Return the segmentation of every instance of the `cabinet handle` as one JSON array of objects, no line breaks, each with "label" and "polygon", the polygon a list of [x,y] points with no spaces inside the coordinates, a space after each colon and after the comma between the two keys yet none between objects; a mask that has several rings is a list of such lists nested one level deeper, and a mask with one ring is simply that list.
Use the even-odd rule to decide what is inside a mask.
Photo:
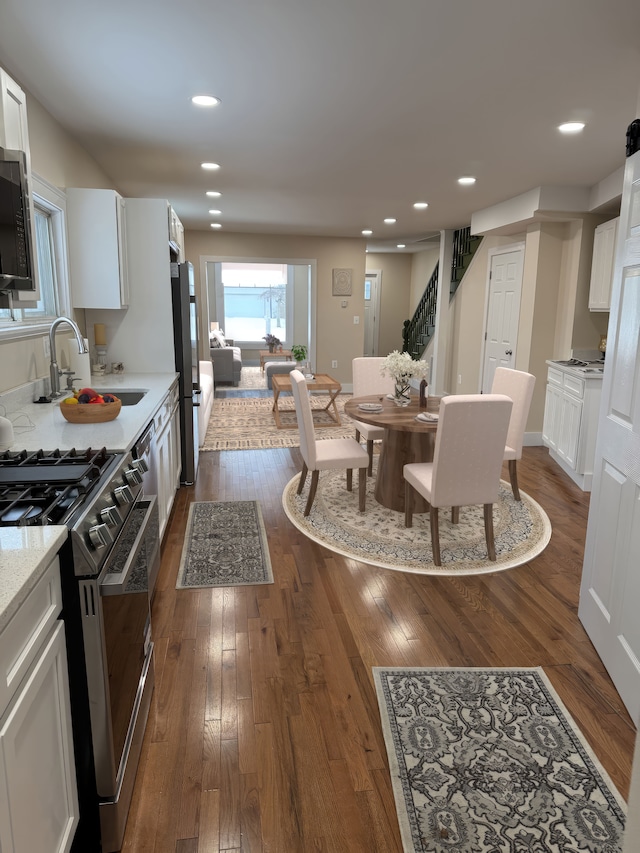
[{"label": "cabinet handle", "polygon": [[513,351],[511,350],[506,350],[505,353],[506,355],[511,356],[513,353]]}]

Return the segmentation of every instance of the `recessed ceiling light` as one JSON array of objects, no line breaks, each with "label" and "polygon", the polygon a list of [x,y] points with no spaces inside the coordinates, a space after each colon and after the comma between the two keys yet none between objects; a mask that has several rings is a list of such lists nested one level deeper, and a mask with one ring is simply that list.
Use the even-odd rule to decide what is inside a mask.
[{"label": "recessed ceiling light", "polygon": [[218,191],[206,191],[206,196],[214,198],[221,197],[222,193]]},{"label": "recessed ceiling light", "polygon": [[220,228],[222,227],[221,223],[210,223],[210,227],[215,228]]},{"label": "recessed ceiling light", "polygon": [[417,202],[412,206],[416,209],[421,210],[428,208],[428,203],[424,202]]},{"label": "recessed ceiling light", "polygon": [[206,170],[216,170],[220,168],[220,165],[216,163],[209,162],[205,162],[201,164],[201,167]]},{"label": "recessed ceiling light", "polygon": [[459,178],[458,179],[458,183],[462,185],[471,185],[475,184],[476,180],[476,178],[471,176],[464,176]]},{"label": "recessed ceiling light", "polygon": [[371,236],[373,233],[373,231],[369,229],[366,229],[362,231],[362,234],[365,236]]},{"label": "recessed ceiling light", "polygon": [[199,106],[205,106],[209,107],[218,105],[220,103],[220,99],[214,96],[206,95],[197,95],[192,97],[192,103]]},{"label": "recessed ceiling light", "polygon": [[397,248],[402,249],[406,247],[406,244],[397,244]]},{"label": "recessed ceiling light", "polygon": [[395,224],[397,220],[394,218],[385,218],[384,221],[385,224]]},{"label": "recessed ceiling light", "polygon": [[575,134],[580,132],[585,128],[585,123],[577,121],[572,121],[561,124],[558,128],[559,131],[564,134]]},{"label": "recessed ceiling light", "polygon": [[207,212],[212,215],[221,215],[222,211],[218,209],[211,209]]}]

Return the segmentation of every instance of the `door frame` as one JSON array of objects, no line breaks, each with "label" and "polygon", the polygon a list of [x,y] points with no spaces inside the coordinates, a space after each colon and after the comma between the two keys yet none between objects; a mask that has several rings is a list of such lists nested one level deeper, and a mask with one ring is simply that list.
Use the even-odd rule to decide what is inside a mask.
[{"label": "door frame", "polygon": [[[372,356],[378,356],[379,344],[379,332],[380,326],[379,322],[381,294],[382,274],[382,269],[365,270],[365,283],[368,278],[371,278],[371,305],[370,310],[373,309],[374,315],[374,321],[372,329],[372,347],[373,349]],[[365,325],[364,337],[366,338],[366,323]]]},{"label": "door frame", "polygon": [[[520,293],[518,307],[518,316],[520,316],[524,268],[525,242],[520,240],[519,242],[495,247],[488,250],[484,305],[481,355],[479,367],[478,389],[481,394],[487,354],[487,340],[488,316],[491,288],[491,275],[493,259],[498,255],[516,252],[520,253],[519,265]],[[514,365],[517,361],[517,336],[516,340]]]}]

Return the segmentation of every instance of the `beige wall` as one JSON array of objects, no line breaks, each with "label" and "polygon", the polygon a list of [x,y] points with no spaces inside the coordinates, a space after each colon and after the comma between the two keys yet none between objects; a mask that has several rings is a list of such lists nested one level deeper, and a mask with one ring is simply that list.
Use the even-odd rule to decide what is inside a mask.
[{"label": "beige wall", "polygon": [[[185,257],[194,264],[197,291],[202,297],[206,285],[201,280],[201,257],[217,257],[251,259],[316,260],[316,324],[311,333],[315,335],[316,353],[314,368],[317,372],[329,372],[345,385],[351,382],[351,363],[353,358],[362,354],[363,346],[364,287],[365,267],[365,240],[237,233],[219,234],[190,230],[185,233]],[[353,294],[347,298],[349,308],[341,309],[341,302],[345,297],[332,297],[332,268],[352,268]],[[354,314],[360,317],[359,325],[353,325]],[[331,368],[332,359],[339,363],[336,369]]]},{"label": "beige wall", "polygon": [[414,254],[388,253],[368,253],[366,257],[366,270],[381,270],[380,314],[379,321],[378,354],[383,357],[394,350],[402,350],[403,341],[402,334],[404,321],[411,317],[410,300],[411,276]]},{"label": "beige wall", "polygon": [[[47,112],[36,99],[27,92],[27,106],[32,170],[48,182],[60,188],[71,186],[89,186],[114,188],[113,184],[87,153],[62,128]],[[49,360],[44,354],[43,335],[16,340],[0,342],[0,393],[33,381],[49,376]],[[65,364],[64,357],[70,329],[64,325],[57,340],[60,363]],[[82,331],[86,333],[84,311],[77,311],[74,316]]]},{"label": "beige wall", "polygon": [[412,255],[412,262],[410,291],[409,316],[412,316],[421,298],[437,264],[439,259],[439,243],[436,243],[433,247],[416,253]]}]

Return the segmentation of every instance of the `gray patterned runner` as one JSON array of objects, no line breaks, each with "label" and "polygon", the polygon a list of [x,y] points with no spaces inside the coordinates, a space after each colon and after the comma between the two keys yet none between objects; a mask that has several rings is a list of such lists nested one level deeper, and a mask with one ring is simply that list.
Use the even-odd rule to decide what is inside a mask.
[{"label": "gray patterned runner", "polygon": [[215,587],[274,583],[266,534],[259,504],[255,501],[231,501],[227,502],[193,502],[190,507],[180,568],[176,588],[203,587]]},{"label": "gray patterned runner", "polygon": [[373,668],[405,853],[617,853],[621,852],[626,810],[624,802],[571,719],[541,668],[508,669],[386,668]]}]

